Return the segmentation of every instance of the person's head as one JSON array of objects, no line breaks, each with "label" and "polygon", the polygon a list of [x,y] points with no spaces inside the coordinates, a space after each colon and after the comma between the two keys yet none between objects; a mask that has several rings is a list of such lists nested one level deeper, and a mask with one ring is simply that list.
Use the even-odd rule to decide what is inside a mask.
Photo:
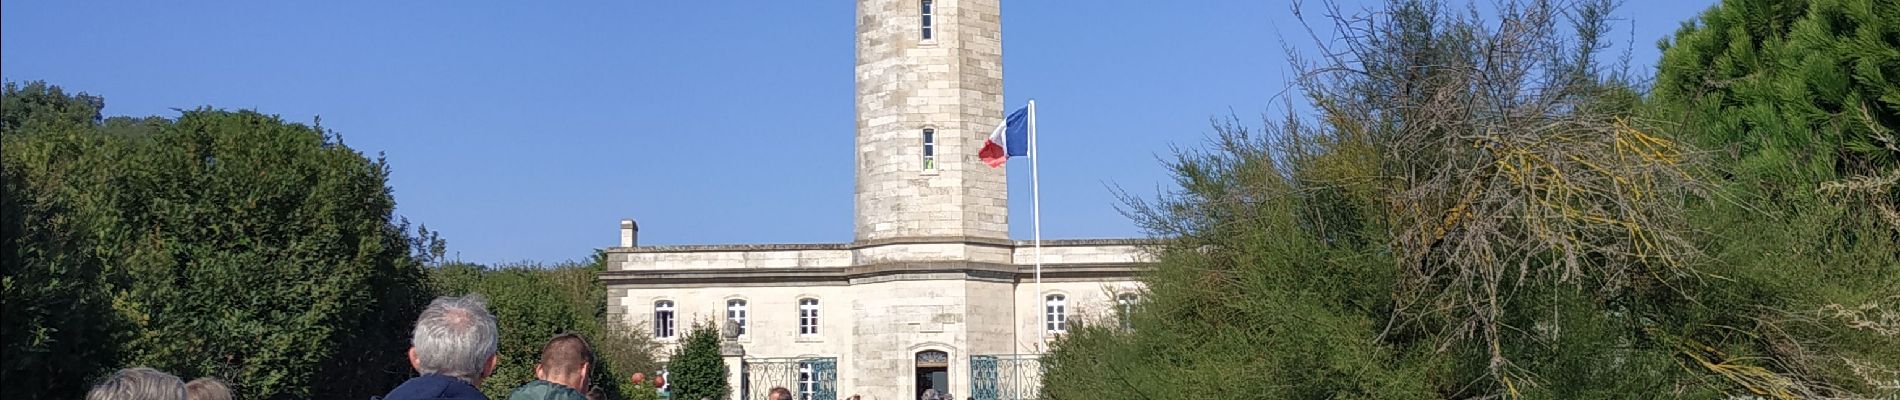
[{"label": "person's head", "polygon": [[86,400],[186,400],[186,393],[184,382],[176,376],[149,368],[136,367],[119,370],[96,384],[87,395]]},{"label": "person's head", "polygon": [[233,400],[233,395],[229,386],[226,382],[213,377],[201,377],[185,384],[188,400]]},{"label": "person's head", "polygon": [[437,374],[458,378],[476,386],[494,371],[497,361],[498,335],[495,317],[486,310],[485,300],[479,293],[461,297],[438,297],[420,315],[413,331],[409,358],[413,367],[422,374]]},{"label": "person's head", "polygon": [[778,386],[770,389],[769,396],[769,400],[792,400],[793,398],[791,391],[784,387]]},{"label": "person's head", "polygon": [[565,333],[551,338],[542,350],[539,361],[535,367],[535,374],[537,378],[579,390],[587,387],[587,378],[591,370],[592,349],[583,337],[574,333]]}]

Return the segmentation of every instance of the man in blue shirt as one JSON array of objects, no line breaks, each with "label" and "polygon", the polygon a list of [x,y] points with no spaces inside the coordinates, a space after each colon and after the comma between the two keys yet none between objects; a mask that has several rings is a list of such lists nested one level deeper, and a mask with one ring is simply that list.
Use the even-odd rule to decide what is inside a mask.
[{"label": "man in blue shirt", "polygon": [[495,317],[486,310],[485,300],[479,293],[462,297],[441,297],[434,300],[421,314],[412,333],[412,346],[408,354],[412,366],[422,375],[407,381],[385,396],[383,400],[429,400],[440,399],[463,400],[487,400],[478,388],[482,381],[493,373],[497,363],[498,333]]}]

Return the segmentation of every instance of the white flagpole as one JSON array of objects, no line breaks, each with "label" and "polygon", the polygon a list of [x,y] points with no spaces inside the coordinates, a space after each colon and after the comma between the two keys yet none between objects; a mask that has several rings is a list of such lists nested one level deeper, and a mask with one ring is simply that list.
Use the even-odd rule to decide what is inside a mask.
[{"label": "white flagpole", "polygon": [[[1038,297],[1043,297],[1044,307],[1043,313],[1046,320],[1048,314],[1046,298],[1042,290],[1042,252],[1040,228],[1039,163],[1036,128],[1036,116],[1035,101],[1030,99],[1027,106],[1028,112],[1029,155],[1032,165],[1032,219],[1034,244],[1035,280],[1036,292]],[[1042,329],[1038,330],[1043,333],[1038,344],[1039,348],[1046,346],[1046,339],[1049,321],[1044,321]]]}]

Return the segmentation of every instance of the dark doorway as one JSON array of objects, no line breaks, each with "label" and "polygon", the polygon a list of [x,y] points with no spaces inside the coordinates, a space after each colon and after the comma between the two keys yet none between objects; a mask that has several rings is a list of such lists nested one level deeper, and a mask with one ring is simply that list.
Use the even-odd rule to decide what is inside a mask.
[{"label": "dark doorway", "polygon": [[948,370],[949,362],[947,353],[941,351],[930,350],[916,353],[916,360],[915,364],[916,378],[915,392],[911,399],[921,399],[924,393],[928,390],[934,389],[940,395],[949,394]]}]

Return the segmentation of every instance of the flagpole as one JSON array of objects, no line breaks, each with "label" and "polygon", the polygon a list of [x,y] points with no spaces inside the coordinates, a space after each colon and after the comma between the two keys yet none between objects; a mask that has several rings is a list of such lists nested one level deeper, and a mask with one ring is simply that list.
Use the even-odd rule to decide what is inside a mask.
[{"label": "flagpole", "polygon": [[[1042,289],[1042,245],[1040,231],[1039,159],[1037,143],[1035,99],[1030,99],[1027,106],[1028,112],[1029,156],[1032,167],[1032,220],[1034,244],[1034,259],[1035,267],[1034,276],[1037,296],[1044,297]],[[1044,321],[1044,328],[1038,330],[1042,333],[1038,345],[1039,349],[1046,346],[1046,338],[1048,331],[1048,321]],[[1046,320],[1047,306],[1045,297],[1042,311]]]}]

